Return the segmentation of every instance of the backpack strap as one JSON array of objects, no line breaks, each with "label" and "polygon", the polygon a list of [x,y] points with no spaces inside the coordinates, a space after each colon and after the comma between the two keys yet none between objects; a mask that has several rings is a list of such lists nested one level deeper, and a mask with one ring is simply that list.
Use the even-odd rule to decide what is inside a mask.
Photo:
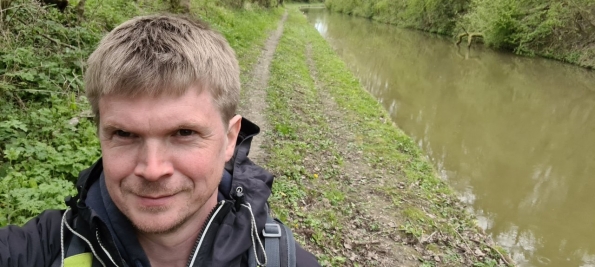
[{"label": "backpack strap", "polygon": [[[278,220],[268,216],[265,226],[262,233],[265,243],[265,250],[267,257],[267,267],[296,267],[296,244],[291,230],[285,225]],[[258,267],[253,253],[248,253],[248,263],[249,267]]]},{"label": "backpack strap", "polygon": [[282,227],[285,232],[287,248],[287,266],[290,267],[296,267],[296,242],[294,238],[293,234],[290,228],[285,225],[278,220],[276,220]]},{"label": "backpack strap", "polygon": [[267,266],[274,267],[281,266],[280,243],[283,232],[279,223],[278,223],[273,219],[269,216],[267,216],[267,221],[263,230],[262,234],[265,240],[265,249],[267,257]]}]

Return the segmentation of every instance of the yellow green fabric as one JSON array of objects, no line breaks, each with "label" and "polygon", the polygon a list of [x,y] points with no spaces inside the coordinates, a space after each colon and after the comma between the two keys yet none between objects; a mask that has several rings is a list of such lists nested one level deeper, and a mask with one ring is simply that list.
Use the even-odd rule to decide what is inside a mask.
[{"label": "yellow green fabric", "polygon": [[85,253],[78,254],[70,257],[69,257],[64,260],[64,267],[91,267],[93,258],[92,254],[89,252]]}]

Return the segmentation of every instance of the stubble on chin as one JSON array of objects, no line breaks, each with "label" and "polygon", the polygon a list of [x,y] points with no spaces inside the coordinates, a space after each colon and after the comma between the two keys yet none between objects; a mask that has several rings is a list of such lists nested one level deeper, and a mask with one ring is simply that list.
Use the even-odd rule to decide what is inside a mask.
[{"label": "stubble on chin", "polygon": [[186,198],[188,195],[192,195],[193,191],[189,188],[184,187],[174,188],[169,188],[159,183],[143,183],[139,186],[123,185],[121,193],[135,199],[141,196],[163,196],[184,197],[181,199],[177,199],[174,201],[185,201],[185,203],[172,203],[168,205],[160,206],[143,206],[139,205],[133,201],[129,201],[126,206],[125,210],[122,211],[132,224],[137,232],[145,234],[167,234],[172,233],[188,222],[194,213],[189,202]]},{"label": "stubble on chin", "polygon": [[[187,212],[180,214],[174,216],[178,217],[175,221],[166,225],[162,225],[161,222],[155,221],[158,218],[152,219],[148,219],[136,222],[132,220],[132,223],[137,232],[144,234],[158,235],[174,233],[189,221],[195,213]],[[157,218],[157,214],[167,211],[169,207],[153,207],[149,208],[143,208],[142,213],[153,213]]]},{"label": "stubble on chin", "polygon": [[167,196],[187,192],[185,193],[193,192],[193,185],[188,183],[182,185],[176,186],[171,186],[167,183],[162,181],[147,181],[143,180],[136,183],[125,181],[122,184],[122,190],[121,190],[123,194],[132,194],[138,196]]},{"label": "stubble on chin", "polygon": [[[186,225],[197,219],[196,215],[200,212],[201,208],[205,206],[209,199],[208,198],[191,201],[187,200],[182,207],[178,206],[172,206],[142,207],[135,207],[137,211],[124,214],[127,216],[138,233],[156,235],[165,235],[174,233],[185,225]],[[133,216],[133,212],[142,216]],[[165,222],[159,218],[163,218],[168,221]],[[175,209],[174,213],[167,214]],[[201,227],[199,224],[195,227]],[[186,192],[189,194],[192,192]]]}]

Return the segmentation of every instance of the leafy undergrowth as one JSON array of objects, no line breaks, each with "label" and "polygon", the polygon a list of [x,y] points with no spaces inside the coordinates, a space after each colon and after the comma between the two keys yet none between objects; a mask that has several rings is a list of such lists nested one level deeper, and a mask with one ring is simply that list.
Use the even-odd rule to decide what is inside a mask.
[{"label": "leafy undergrowth", "polygon": [[0,50],[0,120],[0,220],[0,226],[8,224],[21,224],[46,209],[63,207],[63,200],[65,196],[73,193],[73,183],[79,171],[88,166],[99,157],[99,148],[93,124],[84,111],[88,109],[88,103],[79,97],[83,93],[82,80],[84,60],[99,40],[102,28],[109,19],[97,14],[103,23],[94,23],[72,24],[76,19],[69,13],[63,14],[52,8],[44,8],[34,3],[15,1],[2,19]]},{"label": "leafy undergrowth", "polygon": [[293,227],[306,247],[316,252],[324,266],[504,266],[509,259],[483,234],[478,232],[472,216],[465,211],[448,185],[438,178],[432,166],[414,142],[391,122],[388,115],[372,96],[367,93],[325,41],[297,10],[292,8],[272,64],[267,100],[269,104],[268,118],[273,131],[265,145],[270,154],[267,167],[278,175],[274,189],[273,210]]},{"label": "leafy undergrowth", "polygon": [[[86,19],[80,22],[72,12],[59,13],[55,8],[42,7],[31,1],[15,0],[0,20],[0,227],[9,224],[22,224],[45,209],[64,208],[63,198],[74,193],[74,183],[79,172],[90,165],[100,157],[100,149],[89,105],[84,96],[83,75],[86,60],[104,34],[132,16],[166,11],[167,2],[154,1],[138,4],[133,1],[115,0],[86,0]],[[192,4],[192,14],[208,22],[216,29],[223,33],[235,50],[240,62],[243,78],[257,59],[268,32],[275,27],[282,11],[261,9],[255,6],[249,9],[230,10],[217,5],[217,1],[207,0],[195,0]],[[71,1],[71,9],[77,1]]]}]

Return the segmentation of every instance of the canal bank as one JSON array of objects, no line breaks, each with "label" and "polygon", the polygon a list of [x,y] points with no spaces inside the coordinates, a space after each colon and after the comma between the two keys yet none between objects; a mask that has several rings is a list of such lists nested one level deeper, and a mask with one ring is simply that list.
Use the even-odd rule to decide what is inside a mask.
[{"label": "canal bank", "polygon": [[333,266],[502,266],[513,262],[477,227],[473,216],[466,212],[453,191],[438,175],[417,144],[394,124],[386,110],[363,87],[329,45],[308,22],[302,13],[294,6],[288,8],[288,16],[270,68],[270,79],[267,87],[266,114],[270,129],[265,130],[262,148],[268,156],[264,165],[277,175],[272,206],[277,216],[288,223],[298,235],[301,242],[318,256],[323,264]]},{"label": "canal bank", "polygon": [[595,67],[595,2],[588,0],[566,1],[538,0],[529,1],[491,0],[368,0],[361,1],[342,0],[324,0],[325,6],[333,11],[360,17],[405,28],[415,29],[449,36],[453,43],[457,41],[467,43],[467,37],[473,34],[475,40],[484,43],[489,47],[502,51],[507,51],[526,56],[537,56],[554,59],[592,69]]},{"label": "canal bank", "polygon": [[364,87],[385,107],[391,118],[428,156],[442,178],[460,194],[465,202],[478,218],[478,224],[500,244],[508,248],[519,266],[592,266],[595,248],[590,241],[591,226],[595,219],[587,203],[595,202],[592,190],[595,186],[592,177],[595,156],[593,147],[595,118],[593,111],[595,73],[579,67],[540,58],[520,57],[487,49],[475,49],[469,53],[457,49],[447,40],[419,31],[408,30],[355,17],[317,9],[307,11],[308,20],[331,45]]}]

